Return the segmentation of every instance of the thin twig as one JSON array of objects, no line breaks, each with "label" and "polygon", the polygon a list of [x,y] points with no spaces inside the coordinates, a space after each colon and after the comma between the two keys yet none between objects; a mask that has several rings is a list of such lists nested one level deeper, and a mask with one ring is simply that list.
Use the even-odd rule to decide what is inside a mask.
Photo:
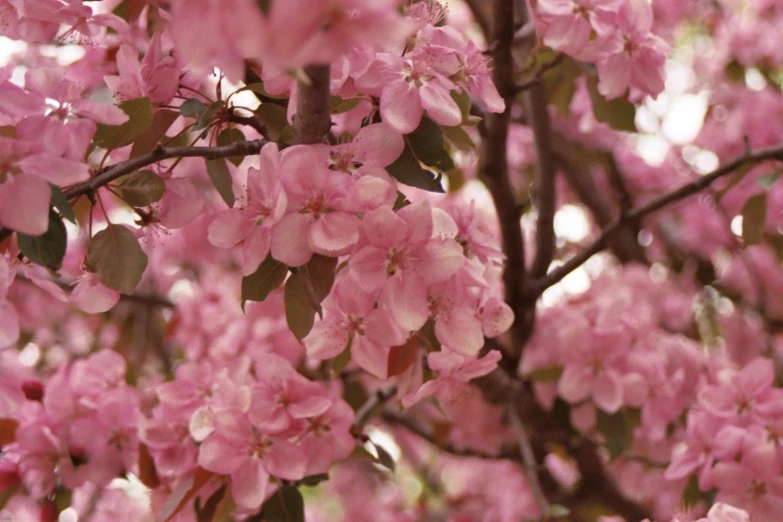
[{"label": "thin twig", "polygon": [[513,404],[508,404],[506,409],[511,426],[519,445],[524,464],[525,473],[534,496],[543,516],[549,511],[549,503],[541,487],[539,480],[539,467],[534,454],[530,441],[523,424]]},{"label": "thin twig", "polygon": [[761,149],[755,152],[745,153],[710,173],[661,196],[614,219],[588,247],[552,271],[543,278],[530,285],[528,298],[537,298],[545,290],[560,281],[566,276],[578,268],[591,257],[605,248],[611,236],[626,223],[634,221],[674,203],[684,199],[701,191],[720,178],[729,174],[748,163],[753,164],[769,160],[783,160],[783,144],[778,146]]},{"label": "thin twig", "polygon": [[361,407],[356,412],[351,432],[360,433],[374,411],[380,406],[387,402],[397,394],[397,386],[393,385],[387,389],[379,389],[369,397]]}]

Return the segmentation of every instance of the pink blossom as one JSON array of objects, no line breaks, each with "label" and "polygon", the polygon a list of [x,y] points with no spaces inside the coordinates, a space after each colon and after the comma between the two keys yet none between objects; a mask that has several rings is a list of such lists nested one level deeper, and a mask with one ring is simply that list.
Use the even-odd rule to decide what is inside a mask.
[{"label": "pink blossom", "polygon": [[349,272],[361,289],[369,293],[382,289],[380,300],[382,307],[389,311],[399,326],[410,331],[418,330],[426,321],[428,316],[427,285],[443,281],[460,269],[464,262],[461,246],[452,239],[432,239],[432,211],[427,201],[407,206],[395,213],[388,206],[366,213],[362,225],[363,235],[367,242],[349,258]]},{"label": "pink blossom", "polygon": [[427,382],[416,392],[403,397],[402,403],[407,408],[427,397],[434,396],[446,403],[460,402],[462,395],[473,393],[466,383],[471,380],[487,374],[495,369],[502,356],[498,350],[492,350],[480,359],[475,359],[450,350],[443,350],[438,352],[431,352],[427,358],[430,368],[439,373],[437,378]]},{"label": "pink blossom", "polygon": [[325,311],[323,320],[317,322],[308,336],[303,340],[308,356],[315,360],[323,360],[335,357],[345,350],[350,343],[352,358],[360,367],[382,379],[387,378],[387,364],[390,347],[404,344],[406,336],[387,310],[375,307],[376,299],[364,292],[351,277],[341,277],[336,282],[330,296],[324,304]]},{"label": "pink blossom", "polygon": [[346,254],[359,238],[359,220],[353,213],[351,202],[347,200],[353,181],[349,175],[327,169],[321,155],[308,146],[295,146],[287,149],[281,154],[280,169],[283,174],[282,184],[288,197],[288,213],[272,228],[271,251],[274,258],[290,266],[300,266],[308,262],[314,253],[333,257]]},{"label": "pink blossom", "polygon": [[127,44],[122,45],[117,54],[118,76],[105,76],[104,80],[118,102],[137,98],[148,97],[156,104],[167,103],[172,99],[176,92],[180,74],[171,56],[160,59],[161,51],[161,32],[153,36],[141,62],[138,58],[138,52],[135,47]]},{"label": "pink blossom", "polygon": [[271,476],[283,479],[294,480],[303,478],[306,468],[306,458],[301,449],[292,443],[274,438],[258,427],[251,424],[245,415],[235,410],[227,410],[214,415],[215,431],[200,445],[198,462],[203,468],[217,473],[231,476],[231,487],[232,495],[237,504],[247,509],[257,509],[263,502]]},{"label": "pink blossom", "polygon": [[105,286],[100,282],[98,276],[91,273],[86,273],[79,281],[74,288],[71,297],[72,302],[80,309],[88,313],[100,313],[108,311],[116,305],[120,298],[120,293]]},{"label": "pink blossom", "polygon": [[279,152],[275,142],[263,146],[260,157],[260,169],[249,167],[244,197],[240,196],[240,200],[235,207],[221,211],[208,227],[209,240],[213,245],[223,248],[228,248],[243,241],[243,274],[247,275],[254,272],[269,253],[272,239],[272,228],[282,217],[287,205],[287,199],[279,179]]}]

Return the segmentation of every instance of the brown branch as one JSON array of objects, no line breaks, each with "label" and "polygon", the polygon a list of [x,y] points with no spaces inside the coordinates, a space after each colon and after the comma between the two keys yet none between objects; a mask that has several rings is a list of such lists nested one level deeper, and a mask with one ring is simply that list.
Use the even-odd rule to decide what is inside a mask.
[{"label": "brown branch", "polygon": [[382,406],[397,394],[397,386],[393,385],[387,389],[377,389],[356,412],[353,424],[351,430],[355,437],[362,433],[364,426],[378,407]]},{"label": "brown branch", "polygon": [[267,140],[271,139],[269,135],[268,130],[255,116],[242,116],[232,112],[224,116],[224,119],[229,122],[235,123],[253,128],[260,135]]},{"label": "brown branch", "polygon": [[158,162],[171,158],[202,157],[208,159],[215,159],[233,156],[247,156],[259,153],[262,147],[268,140],[238,141],[230,145],[214,147],[202,146],[191,146],[164,148],[159,147],[147,154],[141,155],[100,170],[91,179],[73,186],[63,192],[70,199],[83,195],[93,193],[99,188],[122,176]]},{"label": "brown branch", "polygon": [[512,328],[513,342],[510,357],[511,365],[518,357],[523,343],[529,335],[529,328],[533,319],[525,305],[524,289],[526,278],[525,255],[520,219],[519,205],[508,176],[507,147],[508,127],[515,94],[513,75],[513,60],[510,47],[514,34],[513,0],[493,0],[492,54],[494,65],[491,78],[506,104],[504,113],[487,113],[480,126],[482,138],[480,161],[480,176],[490,193],[497,212],[501,233],[502,248],[506,256],[506,262],[504,270],[505,300],[515,310],[516,320]]},{"label": "brown branch", "polygon": [[557,418],[552,412],[543,409],[537,400],[530,386],[502,369],[498,368],[489,374],[471,382],[480,388],[485,399],[496,404],[510,404],[524,427],[535,456],[539,459],[550,452],[553,445],[563,447],[575,461],[579,469],[582,479],[576,491],[565,498],[557,499],[558,503],[568,506],[574,511],[581,505],[593,505],[597,502],[631,522],[638,522],[651,516],[648,509],[626,498],[609,475],[594,443]]},{"label": "brown branch", "polygon": [[467,448],[459,448],[447,442],[445,443],[439,442],[433,432],[420,422],[413,418],[390,410],[385,410],[380,416],[381,419],[389,424],[403,427],[412,433],[427,441],[442,450],[452,455],[466,457],[474,457],[493,460],[508,460],[520,461],[521,457],[518,450],[505,450],[500,452],[496,455]]},{"label": "brown branch", "polygon": [[[556,153],[557,160],[567,182],[583,204],[589,209],[599,227],[603,228],[611,223],[613,218],[613,211],[610,204],[601,194],[593,178],[589,173],[581,172],[568,155],[563,146]],[[623,262],[636,261],[646,264],[646,257],[643,248],[638,242],[634,228],[628,224],[621,229],[609,242],[609,246],[614,254]]]},{"label": "brown branch", "polygon": [[297,110],[293,120],[293,132],[296,143],[303,144],[312,144],[321,143],[331,127],[330,65],[310,65],[303,70],[308,79],[299,79],[297,83]]},{"label": "brown branch", "polygon": [[491,31],[489,20],[484,10],[483,6],[487,3],[481,0],[465,0],[466,3],[471,11],[476,22],[485,36],[489,36]]},{"label": "brown branch", "polygon": [[[154,294],[137,293],[135,294],[120,294],[120,301],[133,302],[155,307],[172,308],[176,305],[166,298]],[[64,290],[70,291],[75,283],[56,279],[48,279],[52,282]],[[33,285],[33,281],[21,275],[16,275],[15,280]]]},{"label": "brown branch", "polygon": [[[68,199],[92,194],[99,188],[125,175],[145,167],[167,159],[190,157],[203,157],[209,159],[223,158],[233,156],[247,156],[259,153],[262,147],[268,140],[238,141],[230,145],[216,147],[194,146],[175,147],[167,148],[159,147],[147,154],[141,155],[111,166],[105,167],[99,170],[94,177],[84,182],[72,186],[63,192]],[[10,236],[14,231],[6,228],[0,228],[0,242]]]},{"label": "brown branch", "polygon": [[523,460],[525,473],[534,497],[544,517],[548,513],[550,505],[541,487],[539,479],[539,467],[531,444],[528,435],[522,422],[513,404],[509,403],[507,407],[508,418],[518,443]]},{"label": "brown branch", "polygon": [[769,160],[783,160],[783,145],[779,145],[752,152],[747,152],[709,173],[668,193],[662,195],[645,204],[615,218],[609,225],[604,228],[592,244],[541,279],[530,285],[528,299],[537,298],[545,290],[560,281],[566,276],[579,267],[591,257],[605,248],[610,238],[627,223],[636,221],[671,204],[682,200],[703,190],[717,180],[729,174],[747,164],[754,164]]},{"label": "brown branch", "polygon": [[554,217],[556,210],[556,199],[555,182],[556,170],[552,148],[552,135],[550,118],[547,109],[547,97],[542,85],[536,83],[524,96],[525,107],[534,135],[537,155],[535,196],[534,201],[537,211],[536,242],[536,250],[530,272],[532,278],[537,279],[545,275],[554,256],[555,245]]}]

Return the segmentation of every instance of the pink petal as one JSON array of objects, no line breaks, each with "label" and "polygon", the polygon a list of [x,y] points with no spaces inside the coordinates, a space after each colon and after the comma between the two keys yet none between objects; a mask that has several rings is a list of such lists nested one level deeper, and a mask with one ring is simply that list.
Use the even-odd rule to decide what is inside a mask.
[{"label": "pink petal", "polygon": [[271,247],[272,256],[277,260],[289,266],[300,266],[305,264],[311,259],[313,252],[308,241],[308,229],[312,219],[309,215],[298,213],[293,213],[285,216],[272,228]]},{"label": "pink petal", "polygon": [[101,313],[109,310],[115,306],[120,298],[120,293],[103,285],[95,274],[87,274],[79,282],[74,289],[71,295],[71,301],[81,310],[88,313]]},{"label": "pink petal", "polygon": [[349,341],[348,332],[345,326],[340,323],[329,321],[319,321],[313,327],[310,333],[303,339],[303,343],[307,351],[307,356],[317,361],[328,359],[335,357],[344,351]]},{"label": "pink petal", "polygon": [[386,251],[379,248],[369,246],[360,249],[350,256],[348,263],[349,273],[358,286],[366,292],[370,293],[378,290],[385,284],[387,277],[387,273],[386,268],[387,264]]},{"label": "pink petal", "polygon": [[3,300],[0,304],[0,348],[5,348],[17,342],[19,338],[20,334],[19,316],[15,308],[11,302]]},{"label": "pink petal", "polygon": [[378,123],[364,127],[358,132],[353,141],[356,148],[355,153],[356,158],[365,165],[371,166],[386,167],[395,161],[401,154],[405,146],[404,140],[399,132],[395,131],[392,127],[384,123]]},{"label": "pink petal", "polygon": [[397,324],[406,331],[417,331],[425,324],[429,315],[426,285],[420,278],[412,274],[405,274],[400,273],[389,278],[383,290],[382,299],[385,308],[392,316]]},{"label": "pink petal", "polygon": [[239,506],[249,509],[257,509],[263,502],[269,481],[269,475],[262,464],[260,459],[250,457],[237,469],[231,475],[231,491],[234,499]]},{"label": "pink petal", "polygon": [[26,175],[17,175],[4,184],[0,185],[0,223],[4,226],[22,233],[35,236],[43,234],[47,231],[49,220],[49,207],[51,192],[49,185],[39,177]]},{"label": "pink petal", "polygon": [[435,323],[435,332],[439,341],[451,349],[469,356],[475,356],[484,344],[484,337],[481,324],[470,309],[463,307],[458,307],[453,310],[437,317]]},{"label": "pink petal", "polygon": [[427,283],[434,283],[444,281],[457,272],[464,265],[465,261],[463,248],[454,239],[447,239],[439,240],[435,239],[428,242],[422,252],[420,260],[416,265],[416,270]]},{"label": "pink petal", "polygon": [[271,246],[271,229],[266,227],[256,226],[245,239],[243,250],[242,272],[244,276],[252,274],[269,254]]},{"label": "pink petal", "polygon": [[504,333],[510,328],[514,321],[514,314],[511,308],[504,302],[498,298],[494,297],[485,302],[480,308],[478,316],[481,322],[484,333],[487,337],[495,337]]},{"label": "pink petal", "polygon": [[227,444],[224,439],[215,435],[212,435],[200,445],[198,461],[200,466],[207,470],[222,474],[229,474],[241,466],[248,457],[237,450],[234,445]]},{"label": "pink petal", "polygon": [[351,350],[351,358],[359,367],[380,379],[386,379],[388,374],[388,359],[390,350],[390,346],[380,346],[372,342],[364,336],[355,337]]},{"label": "pink petal", "polygon": [[594,378],[592,371],[589,368],[572,365],[566,365],[558,383],[558,394],[564,399],[572,404],[578,403],[589,397],[591,392]]},{"label": "pink petal", "polygon": [[303,478],[306,467],[306,460],[305,456],[299,447],[287,441],[277,441],[265,451],[263,459],[264,466],[269,473],[273,476],[289,480],[297,480]]},{"label": "pink petal", "polygon": [[618,411],[623,403],[623,393],[622,383],[618,375],[611,371],[607,371],[600,374],[595,381],[593,389],[593,398],[597,406],[608,413],[614,413]]},{"label": "pink petal", "polygon": [[208,240],[215,246],[219,248],[229,248],[241,241],[251,232],[256,225],[255,220],[251,214],[237,209],[227,209],[218,213],[215,218],[208,227]]},{"label": "pink petal", "polygon": [[430,82],[424,84],[419,91],[421,98],[421,104],[433,121],[445,126],[454,126],[459,125],[462,121],[462,116],[460,108],[451,96],[448,90],[442,86]]},{"label": "pink petal", "polygon": [[419,90],[404,80],[398,80],[387,85],[383,90],[380,103],[380,110],[384,122],[388,124],[395,130],[403,134],[412,133],[419,125],[423,112],[422,102],[419,96]]},{"label": "pink petal", "polygon": [[362,221],[362,230],[364,235],[371,244],[378,247],[388,249],[400,245],[405,239],[409,229],[405,221],[400,217],[389,207],[382,207],[366,213]]},{"label": "pink petal", "polygon": [[47,154],[36,154],[23,158],[18,164],[22,171],[28,174],[32,174],[40,177],[55,184],[62,185],[74,184],[89,179],[89,167],[84,163],[57,157]]},{"label": "pink petal", "polygon": [[334,257],[346,254],[351,247],[359,240],[359,229],[360,221],[356,216],[343,212],[336,211],[324,214],[310,225],[308,236],[309,242],[313,251],[320,254]]},{"label": "pink petal", "polygon": [[74,104],[74,111],[80,115],[99,123],[115,126],[124,124],[129,120],[129,116],[121,109],[116,105],[94,103],[87,100],[82,100]]}]

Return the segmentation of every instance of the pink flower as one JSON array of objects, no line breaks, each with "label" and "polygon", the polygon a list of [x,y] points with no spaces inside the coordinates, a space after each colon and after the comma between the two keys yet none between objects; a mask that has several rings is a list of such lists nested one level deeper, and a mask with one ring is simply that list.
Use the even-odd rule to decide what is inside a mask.
[{"label": "pink flower", "polygon": [[593,329],[591,338],[583,338],[581,346],[563,346],[565,363],[563,372],[558,383],[558,394],[573,405],[591,397],[596,405],[608,413],[616,413],[623,404],[623,384],[621,375],[616,366],[618,361],[630,344],[629,334],[621,324],[612,324]]},{"label": "pink flower", "polygon": [[161,33],[157,32],[152,38],[141,63],[138,58],[138,50],[133,46],[123,43],[117,54],[118,76],[105,76],[104,80],[117,101],[123,101],[137,98],[148,97],[156,104],[168,103],[174,96],[178,87],[179,72],[172,56],[160,59],[161,51]]},{"label": "pink flower", "polygon": [[705,386],[699,389],[698,397],[699,403],[704,409],[719,417],[730,419],[743,418],[747,422],[752,418],[765,418],[765,408],[774,407],[775,403],[781,400],[780,390],[772,387],[774,379],[773,361],[765,357],[758,357],[738,372],[731,370],[724,370],[720,376],[722,382],[718,384]]},{"label": "pink flower", "polygon": [[308,262],[314,253],[333,257],[346,254],[359,238],[359,219],[352,213],[353,209],[347,199],[353,180],[346,174],[327,169],[323,158],[313,147],[295,146],[287,149],[281,154],[280,169],[283,174],[282,184],[288,197],[288,213],[272,228],[271,251],[274,258],[290,266],[300,266]]},{"label": "pink flower", "polygon": [[324,389],[318,384],[308,380],[294,370],[290,363],[281,357],[271,354],[262,354],[255,359],[258,382],[252,386],[252,397],[249,412],[249,418],[253,424],[270,433],[281,433],[291,428],[299,430],[298,424],[301,420],[321,415],[331,407],[333,401],[324,395]]},{"label": "pink flower", "polygon": [[415,331],[423,326],[429,314],[427,295],[427,285],[445,280],[462,267],[464,260],[461,247],[452,239],[432,239],[432,211],[427,201],[405,206],[396,213],[386,206],[366,214],[362,223],[363,236],[367,242],[349,258],[349,272],[360,288],[369,293],[382,289],[380,301],[383,308],[389,311],[399,326],[408,331]]},{"label": "pink flower", "polygon": [[315,360],[323,360],[335,357],[345,350],[350,342],[352,359],[364,369],[382,379],[387,378],[387,364],[390,347],[404,344],[406,338],[405,334],[397,325],[389,312],[381,308],[375,308],[375,299],[363,291],[351,277],[339,277],[327,301],[324,305],[325,312],[323,320],[317,322],[308,336],[303,340],[308,356]]},{"label": "pink flower", "polygon": [[245,415],[236,410],[227,410],[214,415],[215,430],[199,447],[199,465],[210,471],[225,475],[230,475],[232,496],[239,506],[248,509],[257,509],[263,502],[271,476],[289,480],[303,479],[306,468],[306,457],[300,448],[293,444],[284,440],[275,439],[258,427],[251,424]]},{"label": "pink flower", "polygon": [[622,46],[620,40],[614,33],[615,20],[617,11],[623,3],[623,0],[541,0],[537,5],[537,12],[544,23],[543,40],[546,45],[556,50],[565,52],[582,61],[594,61],[609,54],[618,52]]},{"label": "pink flower", "polygon": [[306,456],[306,470],[305,475],[327,473],[332,463],[347,458],[353,451],[356,443],[350,431],[354,418],[354,412],[346,402],[340,399],[335,399],[329,409],[323,413],[306,419],[306,426],[304,435],[298,440],[298,445]]},{"label": "pink flower", "polygon": [[458,88],[439,67],[440,61],[453,59],[452,74],[458,71],[458,63],[452,51],[439,49],[437,55],[423,52],[409,55],[404,58],[390,54],[380,54],[356,82],[358,87],[371,93],[380,95],[380,110],[383,121],[400,133],[409,134],[418,127],[425,109],[431,119],[444,126],[456,126],[462,122],[462,115],[459,107],[449,93]]},{"label": "pink flower", "polygon": [[240,242],[243,242],[243,258],[242,271],[244,275],[252,274],[269,254],[272,238],[272,228],[282,217],[287,205],[287,199],[279,179],[279,153],[276,143],[269,143],[263,147],[260,156],[260,169],[249,168],[247,174],[247,182],[244,195],[235,207],[221,211],[208,227],[209,242],[220,248],[229,248]]},{"label": "pink flower", "polygon": [[653,20],[652,8],[647,0],[627,0],[620,9],[618,17],[618,24],[622,37],[622,49],[598,63],[600,81],[598,86],[599,92],[609,99],[621,97],[629,86],[636,88],[645,93],[655,96],[664,90],[664,68],[668,47],[662,39],[650,32]]},{"label": "pink flower", "polygon": [[450,350],[443,350],[438,352],[432,352],[426,357],[431,370],[438,372],[438,377],[425,383],[417,392],[405,396],[402,400],[403,405],[407,408],[427,397],[434,396],[448,404],[460,401],[462,395],[472,393],[471,389],[465,384],[471,380],[487,374],[495,369],[502,356],[498,350],[492,350],[479,360]]},{"label": "pink flower", "polygon": [[98,276],[91,273],[87,273],[81,278],[74,288],[71,294],[71,301],[80,309],[88,313],[101,313],[109,310],[115,306],[120,298],[120,293],[105,286],[100,282]]}]

